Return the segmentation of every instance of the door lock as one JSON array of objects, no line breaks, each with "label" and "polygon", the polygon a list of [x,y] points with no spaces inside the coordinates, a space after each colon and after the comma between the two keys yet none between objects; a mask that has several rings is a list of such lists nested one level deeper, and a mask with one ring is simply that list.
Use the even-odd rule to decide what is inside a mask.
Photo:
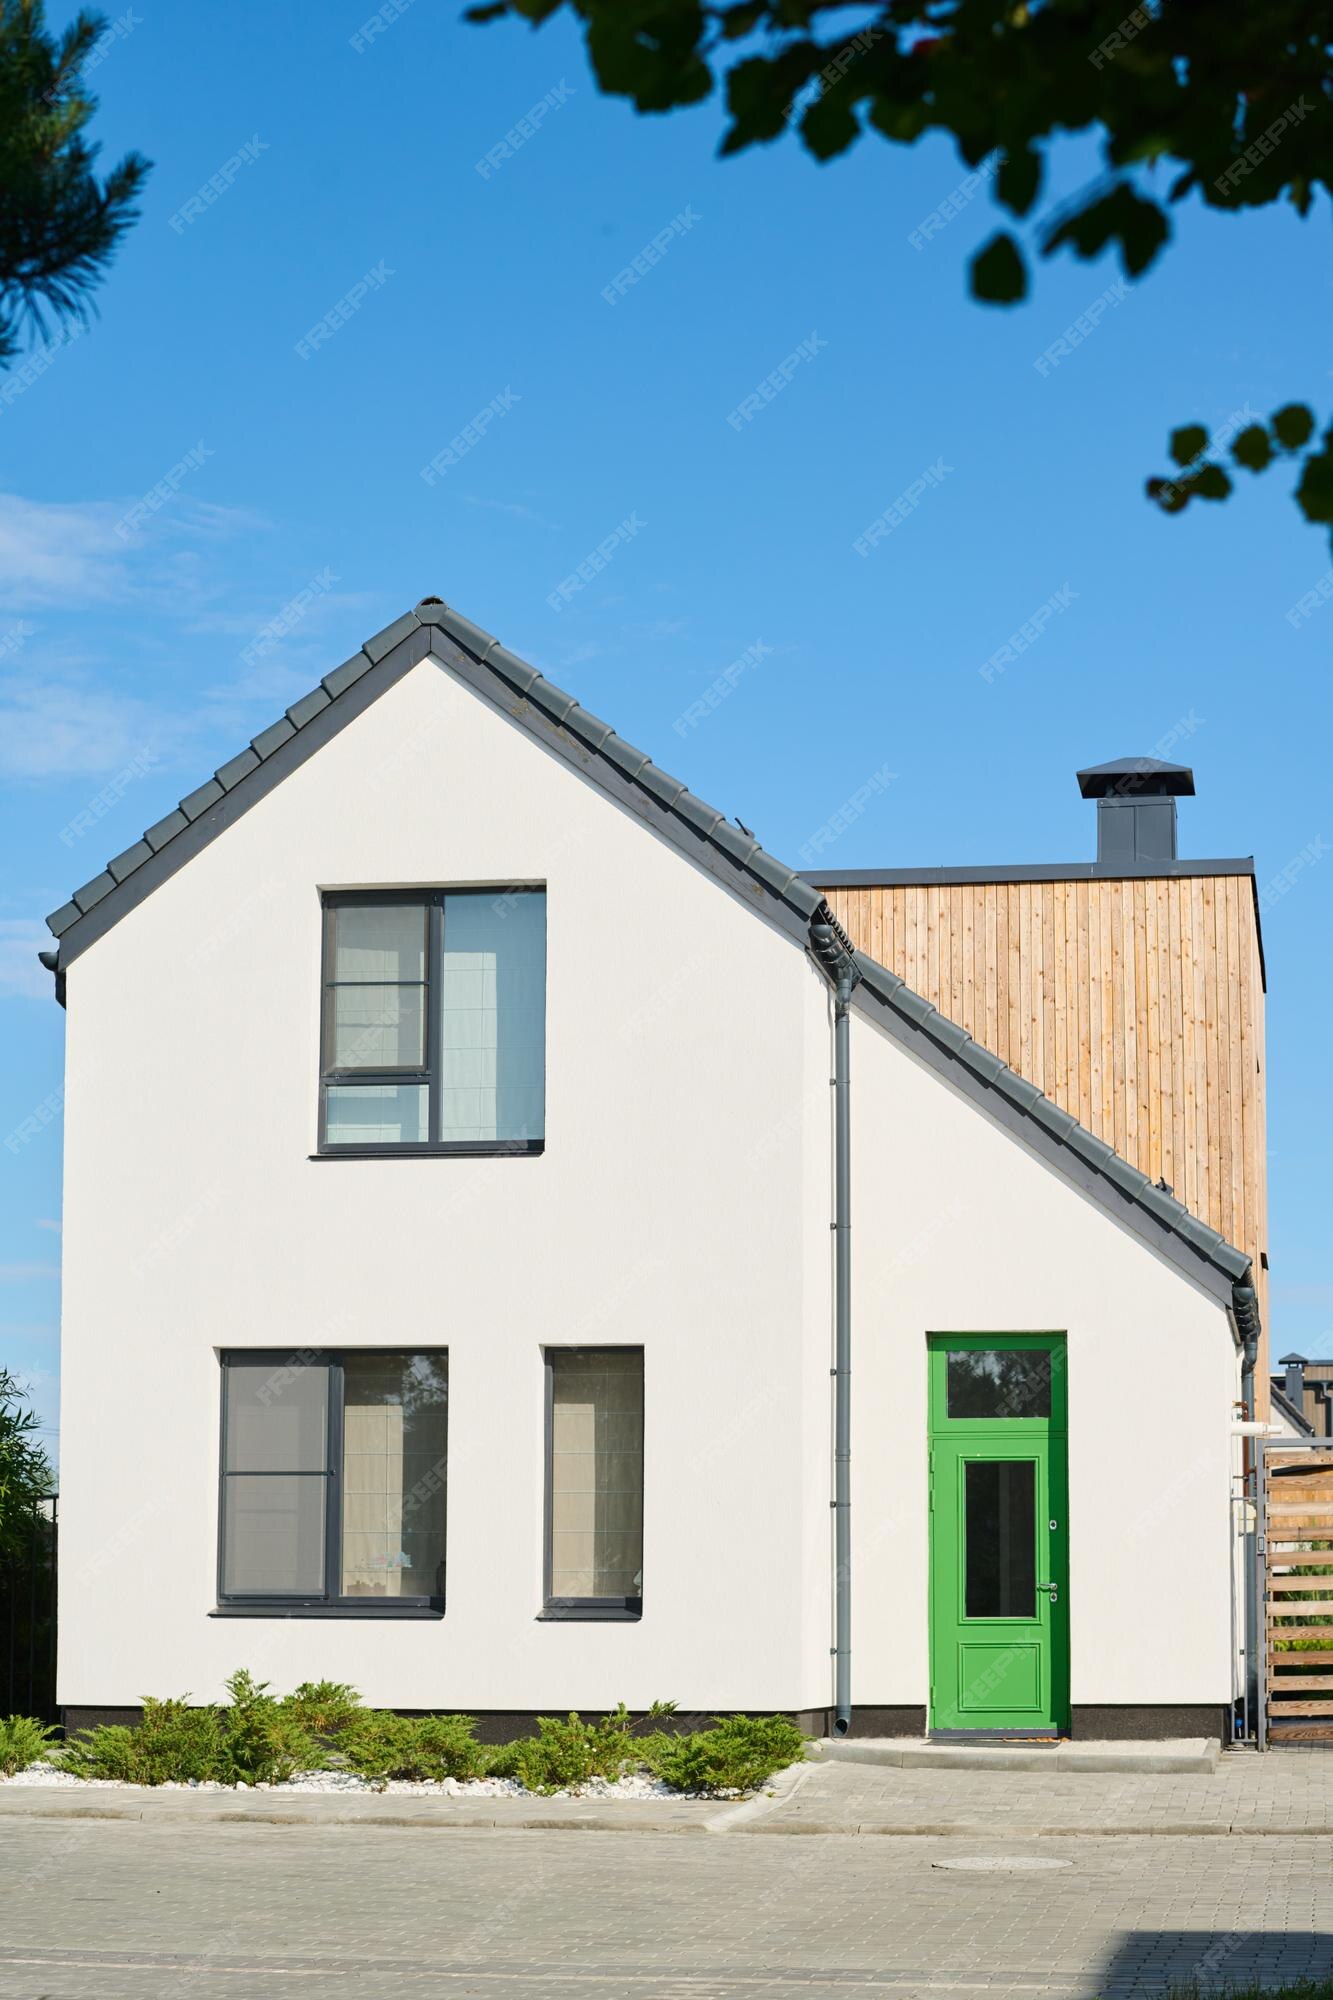
[{"label": "door lock", "polygon": [[1054,1604],[1058,1599],[1058,1584],[1054,1582],[1037,1582],[1034,1588],[1049,1592],[1050,1602]]}]

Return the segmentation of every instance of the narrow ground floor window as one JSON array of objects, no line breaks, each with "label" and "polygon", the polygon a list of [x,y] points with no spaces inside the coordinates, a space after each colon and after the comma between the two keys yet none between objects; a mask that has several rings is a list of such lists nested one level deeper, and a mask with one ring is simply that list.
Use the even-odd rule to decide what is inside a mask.
[{"label": "narrow ground floor window", "polygon": [[447,1437],[447,1358],[443,1352],[374,1351],[337,1353],[303,1350],[296,1354],[234,1352],[223,1356],[219,1599],[224,1608],[357,1610],[370,1613],[444,1609]]},{"label": "narrow ground floor window", "polygon": [[643,1350],[638,1348],[547,1349],[547,1466],[546,1609],[549,1616],[638,1616],[642,1610],[643,1520]]}]

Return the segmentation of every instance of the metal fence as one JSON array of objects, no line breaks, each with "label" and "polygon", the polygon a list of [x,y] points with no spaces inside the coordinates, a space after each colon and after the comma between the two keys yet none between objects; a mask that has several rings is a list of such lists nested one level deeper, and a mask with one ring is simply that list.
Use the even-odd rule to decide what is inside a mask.
[{"label": "metal fence", "polygon": [[55,1700],[57,1551],[58,1545],[57,1495],[39,1495],[21,1511],[15,1533],[0,1558],[0,1715],[23,1714],[53,1723],[58,1720]]}]

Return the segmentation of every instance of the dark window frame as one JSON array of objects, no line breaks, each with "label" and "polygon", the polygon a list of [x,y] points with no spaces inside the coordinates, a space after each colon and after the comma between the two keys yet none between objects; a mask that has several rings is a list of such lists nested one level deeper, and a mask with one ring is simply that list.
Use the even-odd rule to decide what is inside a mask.
[{"label": "dark window frame", "polygon": [[[323,1349],[224,1349],[219,1352],[220,1419],[217,1559],[217,1616],[312,1616],[394,1618],[442,1617],[446,1608],[444,1595],[418,1595],[387,1600],[345,1595],[331,1586],[341,1577],[342,1537],[342,1459],[345,1393],[343,1371],[345,1361],[402,1352],[443,1357],[448,1377],[448,1347],[396,1347]],[[325,1368],[328,1372],[326,1407],[326,1466],[322,1472],[302,1471],[299,1476],[326,1480],[324,1539],[324,1590],[320,1593],[266,1592],[228,1592],[225,1588],[226,1487],[228,1479],[283,1476],[282,1472],[247,1473],[228,1470],[228,1415],[227,1370],[234,1365]],[[446,1543],[444,1560],[447,1590],[448,1560],[447,1495],[450,1412],[445,1406]]]},{"label": "dark window frame", "polygon": [[[448,898],[478,895],[546,894],[546,884],[534,882],[497,887],[460,886],[411,889],[353,889],[321,892],[321,940],[318,1119],[316,1159],[482,1156],[493,1157],[541,1155],[545,1149],[545,1136],[533,1139],[442,1140],[439,1135],[442,1082],[442,1010],[438,970],[442,959],[445,902]],[[424,981],[365,983],[424,985],[423,1066],[341,1069],[328,1063],[332,1050],[332,995],[339,983],[333,980],[334,914],[339,907],[397,906],[424,910],[426,921]],[[427,1094],[427,1140],[406,1142],[329,1143],[327,1132],[327,1096],[329,1087],[359,1085],[424,1086]],[[543,1005],[543,1077],[545,1072],[545,1009]]]},{"label": "dark window frame", "polygon": [[544,1393],[544,1456],[543,1607],[538,1619],[543,1622],[636,1622],[642,1618],[643,1596],[570,1598],[555,1598],[552,1593],[553,1553],[554,1446],[554,1357],[560,1354],[594,1352],[638,1353],[645,1386],[644,1430],[646,1434],[646,1383],[645,1350],[641,1343],[601,1343],[595,1345],[554,1343],[543,1347]]}]

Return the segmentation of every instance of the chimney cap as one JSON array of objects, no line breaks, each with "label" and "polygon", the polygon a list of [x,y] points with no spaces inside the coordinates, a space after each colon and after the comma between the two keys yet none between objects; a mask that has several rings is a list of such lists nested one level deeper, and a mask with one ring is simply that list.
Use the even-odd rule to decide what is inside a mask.
[{"label": "chimney cap", "polygon": [[1281,1365],[1295,1364],[1303,1367],[1308,1365],[1308,1357],[1296,1352],[1279,1357]]},{"label": "chimney cap", "polygon": [[1170,797],[1192,796],[1196,793],[1192,768],[1144,756],[1122,758],[1078,771],[1077,777],[1081,794],[1086,799],[1141,796]]}]

